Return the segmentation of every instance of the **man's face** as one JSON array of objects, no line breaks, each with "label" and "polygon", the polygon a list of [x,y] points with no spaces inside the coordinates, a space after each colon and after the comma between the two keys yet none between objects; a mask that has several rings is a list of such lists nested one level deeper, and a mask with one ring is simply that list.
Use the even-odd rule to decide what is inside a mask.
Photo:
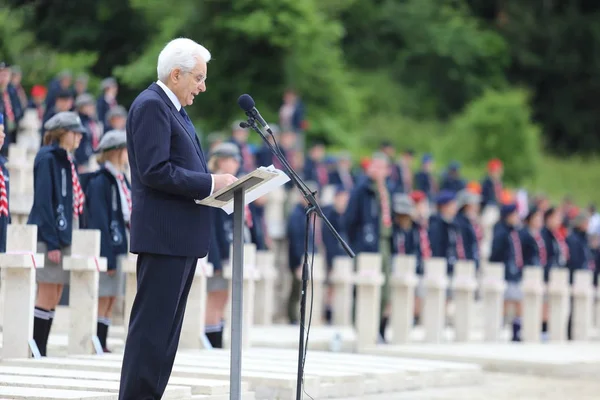
[{"label": "man's face", "polygon": [[112,118],[111,118],[109,122],[112,129],[120,130],[124,130],[126,125],[126,118],[125,118],[121,116],[116,116]]},{"label": "man's face", "polygon": [[75,88],[76,92],[80,94],[85,92],[87,88],[87,82],[80,80],[79,80],[75,82]]},{"label": "man's face", "polygon": [[20,84],[22,80],[22,74],[14,74],[13,72],[11,79],[12,84],[15,85],[20,85]]},{"label": "man's face", "polygon": [[395,156],[395,152],[394,147],[390,146],[385,146],[381,148],[381,151],[387,155],[388,157],[392,158]]},{"label": "man's face", "polygon": [[324,159],[325,155],[325,150],[324,146],[318,145],[319,146],[314,146],[311,150],[311,158],[316,161],[321,161]]},{"label": "man's face", "polygon": [[349,193],[344,191],[337,194],[334,199],[334,206],[336,210],[340,213],[343,213],[346,209],[349,198]]},{"label": "man's face", "polygon": [[249,131],[244,129],[235,129],[232,134],[234,139],[239,143],[246,143],[248,139],[249,133]]},{"label": "man's face", "polygon": [[5,68],[1,70],[0,71],[0,87],[4,88],[5,87],[7,86],[10,81],[10,78],[11,74],[9,69]]},{"label": "man's face", "polygon": [[70,87],[72,81],[71,77],[63,77],[60,81],[60,86],[64,89],[66,89]]},{"label": "man's face", "polygon": [[171,73],[170,78],[173,85],[173,91],[183,106],[188,106],[193,104],[194,98],[200,93],[206,91],[207,64],[204,61],[198,60],[195,66],[189,73],[175,68]]},{"label": "man's face", "polygon": [[440,207],[440,212],[445,218],[450,219],[454,218],[456,215],[458,210],[457,209],[457,205],[456,201],[453,200]]},{"label": "man's face", "polygon": [[87,104],[85,105],[80,107],[79,110],[80,113],[86,115],[90,117],[92,117],[96,115],[96,106],[93,104]]}]

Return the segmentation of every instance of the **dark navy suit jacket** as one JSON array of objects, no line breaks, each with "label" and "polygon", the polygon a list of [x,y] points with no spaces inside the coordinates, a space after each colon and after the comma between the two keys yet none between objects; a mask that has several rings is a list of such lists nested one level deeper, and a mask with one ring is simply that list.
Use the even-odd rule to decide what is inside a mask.
[{"label": "dark navy suit jacket", "polygon": [[195,133],[160,86],[154,83],[135,99],[130,109],[126,127],[128,152],[131,171],[132,191],[131,239],[130,252],[135,253],[148,253],[187,257],[206,257],[211,240],[211,224],[212,214],[209,207],[197,205],[193,200],[206,198],[211,194],[212,178],[207,168],[205,157]]}]

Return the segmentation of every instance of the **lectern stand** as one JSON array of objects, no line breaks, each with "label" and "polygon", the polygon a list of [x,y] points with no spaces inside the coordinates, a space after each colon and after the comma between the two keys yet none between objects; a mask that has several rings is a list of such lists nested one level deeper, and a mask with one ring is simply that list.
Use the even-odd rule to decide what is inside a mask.
[{"label": "lectern stand", "polygon": [[229,214],[233,211],[233,248],[231,257],[232,279],[231,307],[230,370],[230,400],[241,400],[242,331],[243,291],[243,267],[245,205],[266,194],[275,188],[280,186],[290,180],[285,173],[272,167],[260,168],[245,176],[229,186],[217,192],[210,197],[195,203],[222,209]]}]

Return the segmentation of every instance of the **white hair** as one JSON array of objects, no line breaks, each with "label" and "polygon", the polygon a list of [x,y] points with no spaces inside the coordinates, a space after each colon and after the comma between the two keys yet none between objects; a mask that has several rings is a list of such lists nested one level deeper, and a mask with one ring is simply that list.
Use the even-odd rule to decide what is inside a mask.
[{"label": "white hair", "polygon": [[158,57],[157,70],[158,79],[166,84],[170,74],[174,69],[178,68],[186,72],[191,72],[196,65],[199,59],[207,63],[211,60],[211,54],[207,49],[201,45],[190,39],[184,38],[178,38],[171,41],[163,48]]}]

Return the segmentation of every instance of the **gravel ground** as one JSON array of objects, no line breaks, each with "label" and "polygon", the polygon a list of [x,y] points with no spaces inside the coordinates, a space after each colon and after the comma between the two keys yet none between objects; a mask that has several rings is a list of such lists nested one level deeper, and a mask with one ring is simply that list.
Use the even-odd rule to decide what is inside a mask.
[{"label": "gravel ground", "polygon": [[[386,394],[343,399],[346,400],[483,400],[600,400],[600,379],[595,381],[587,380],[545,378],[526,375],[517,375],[494,373],[485,373],[482,384],[477,386],[455,387],[406,392],[395,394]],[[305,395],[304,400],[311,399]]]}]

